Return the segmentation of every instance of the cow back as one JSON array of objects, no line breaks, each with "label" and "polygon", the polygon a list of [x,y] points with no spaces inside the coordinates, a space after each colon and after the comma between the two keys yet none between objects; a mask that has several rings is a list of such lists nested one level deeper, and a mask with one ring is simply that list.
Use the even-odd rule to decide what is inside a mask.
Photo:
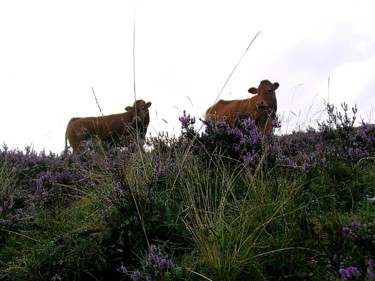
[{"label": "cow back", "polygon": [[228,125],[233,125],[238,117],[239,116],[243,116],[245,115],[252,116],[256,109],[256,104],[259,97],[255,96],[247,99],[239,100],[220,100],[206,111],[206,117],[216,122],[225,120]]}]

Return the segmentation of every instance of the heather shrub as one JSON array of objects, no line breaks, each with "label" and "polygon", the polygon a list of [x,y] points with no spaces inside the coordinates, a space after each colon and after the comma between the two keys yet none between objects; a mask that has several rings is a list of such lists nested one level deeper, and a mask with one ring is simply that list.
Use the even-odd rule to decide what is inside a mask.
[{"label": "heather shrub", "polygon": [[[29,148],[22,150],[9,150],[5,145],[0,153],[0,280],[267,280],[295,279],[300,280],[331,280],[355,278],[372,278],[374,270],[373,235],[375,180],[374,155],[375,127],[364,122],[356,128],[355,107],[351,118],[347,105],[342,105],[342,114],[331,105],[327,105],[328,120],[321,120],[319,127],[284,135],[266,136],[259,132],[252,120],[244,120],[232,127],[223,122],[204,120],[205,128],[201,133],[194,128],[196,119],[185,112],[179,119],[181,123],[181,135],[173,136],[163,133],[147,138],[145,152],[138,147],[124,148],[109,146],[104,143],[92,142],[81,156],[73,155],[67,151],[60,155],[42,152],[38,153]],[[275,127],[281,126],[280,120],[274,120]]]},{"label": "heather shrub", "polygon": [[[374,125],[364,123],[358,128],[353,127],[357,110],[353,108],[353,118],[348,117],[348,107],[343,103],[344,114],[334,110],[333,105],[327,105],[328,121],[321,123],[318,131],[310,127],[307,132],[294,132],[290,135],[278,136],[268,139],[258,132],[252,121],[247,120],[236,126],[229,126],[224,122],[213,123],[209,120],[204,121],[207,128],[201,135],[194,131],[194,119],[184,113],[182,127],[193,142],[192,153],[204,162],[210,170],[205,178],[219,181],[219,187],[215,189],[215,183],[208,180],[201,183],[201,192],[188,189],[188,194],[203,194],[199,196],[189,196],[189,205],[200,211],[195,213],[195,217],[204,214],[197,225],[219,225],[227,210],[221,212],[215,209],[215,202],[232,202],[229,196],[217,198],[223,188],[227,194],[236,195],[245,194],[245,198],[255,198],[246,193],[247,188],[238,188],[230,179],[243,174],[253,175],[268,188],[261,198],[270,197],[270,205],[272,206],[285,188],[281,183],[289,186],[293,181],[301,184],[301,188],[293,201],[294,226],[293,233],[298,233],[310,240],[299,244],[298,239],[291,243],[283,242],[293,255],[282,253],[272,255],[289,261],[288,269],[293,264],[294,269],[288,274],[294,274],[301,278],[318,273],[310,272],[311,268],[298,265],[302,256],[307,263],[316,253],[315,249],[332,253],[338,252],[339,246],[334,242],[338,236],[337,216],[326,216],[326,211],[335,214],[342,212],[352,212],[362,208],[368,198],[374,195],[374,170],[372,162],[375,151],[374,141],[375,129]],[[234,261],[226,270],[224,264],[234,260],[236,256],[232,253],[221,257],[205,262],[209,264],[218,263],[222,272],[210,271],[218,278],[226,278],[231,275],[229,268],[238,261]],[[207,231],[202,235],[196,234],[196,244],[203,244],[205,251],[213,251],[214,245],[207,246]],[[226,231],[215,236],[228,245],[223,235],[231,236],[229,240],[233,242],[237,238],[230,235],[229,227],[221,225],[217,227]],[[302,245],[306,247],[295,261],[294,257]],[[275,271],[281,273],[285,264],[278,264]],[[194,179],[205,175],[204,171],[197,171]],[[220,214],[218,218],[210,218],[207,223],[208,214]],[[247,223],[241,222],[240,226],[236,225],[234,233]],[[272,267],[263,266],[266,272],[272,273]],[[215,251],[222,254],[227,252],[222,247]],[[200,200],[210,193],[210,199]],[[213,173],[214,169],[221,171],[217,174]],[[327,242],[326,235],[333,239]],[[229,221],[237,221],[233,216]],[[222,171],[231,171],[227,175]],[[258,203],[250,206],[262,206]],[[260,270],[261,266],[257,264],[256,268]],[[213,196],[211,189],[216,190]],[[198,227],[194,225],[194,230],[197,231]],[[274,259],[267,256],[268,261]],[[196,179],[193,186],[197,187]],[[237,269],[236,274],[242,271]],[[210,202],[206,207],[205,202]],[[221,179],[221,173],[225,174]],[[251,278],[259,278],[255,275]],[[263,213],[267,212],[260,208]]]},{"label": "heather shrub", "polygon": [[375,244],[375,221],[371,221],[363,223],[357,221],[353,221],[348,225],[343,226],[341,230],[344,242],[344,252],[342,256],[339,256],[339,265],[340,267],[339,272],[342,277],[351,277],[348,268],[353,267],[357,268],[358,272],[363,275],[367,275],[374,280],[374,260],[375,252],[374,248]]},{"label": "heather shrub", "polygon": [[32,204],[39,208],[43,208],[51,210],[55,207],[68,203],[74,192],[68,188],[72,183],[78,181],[78,175],[72,163],[75,160],[68,158],[62,158],[61,156],[51,153],[47,155],[44,151],[37,153],[31,147],[26,147],[25,152],[18,150],[13,150],[9,151],[5,145],[0,152],[0,161],[5,162],[12,168],[16,175],[16,182],[18,193],[18,197],[20,201],[26,201],[30,204]]},{"label": "heather shrub", "polygon": [[[374,278],[373,271],[374,267],[373,260],[375,253],[374,247],[375,243],[374,228],[374,221],[363,223],[356,221],[351,222],[337,227],[332,234],[330,235],[336,239],[332,239],[330,243],[325,243],[321,246],[325,251],[321,251],[319,255],[312,257],[309,264],[313,268],[314,276],[313,280],[329,279],[335,280],[339,278],[342,280],[358,277],[360,276],[360,280],[371,280]],[[366,219],[366,215],[364,215],[362,219]]]},{"label": "heather shrub", "polygon": [[94,216],[100,212],[100,205],[95,199],[87,199],[78,200],[69,208],[60,212],[59,216],[53,216],[49,213],[39,212],[36,216],[33,224],[27,231],[22,231],[17,235],[12,235],[3,246],[0,253],[1,260],[7,262],[1,264],[0,271],[0,280],[53,280],[57,279],[70,280],[96,280],[93,276],[107,266],[106,256],[106,249],[108,245],[104,244],[106,232],[100,216]]},{"label": "heather shrub", "polygon": [[356,119],[355,115],[357,111],[356,107],[352,107],[353,117],[348,117],[348,105],[342,104],[344,115],[337,111],[334,112],[335,107],[328,104],[327,109],[329,119],[325,122],[323,121],[320,126],[321,142],[324,149],[325,157],[325,161],[324,165],[320,165],[322,171],[320,174],[323,185],[330,187],[324,191],[333,195],[337,202],[336,207],[341,208],[346,211],[352,210],[365,199],[367,195],[374,192],[374,188],[369,178],[373,173],[373,168],[363,161],[369,161],[367,157],[375,155],[375,126],[361,122],[361,126],[356,128],[353,126]]},{"label": "heather shrub", "polygon": [[[176,219],[181,207],[178,201],[179,195],[174,184],[178,173],[178,167],[179,151],[174,151],[169,154],[154,150],[145,154],[134,153],[130,151],[113,149],[102,154],[99,160],[89,160],[90,166],[81,170],[82,178],[86,178],[86,185],[92,189],[89,191],[107,207],[102,209],[102,216],[108,227],[110,234],[108,241],[112,249],[110,254],[119,267],[119,261],[128,267],[138,267],[142,261],[134,254],[141,249],[148,248],[152,241],[167,241],[177,248],[181,245],[188,243],[183,233],[187,233],[185,228],[177,223]],[[161,139],[153,139],[150,143],[162,143]]]},{"label": "heather shrub", "polygon": [[21,229],[25,227],[30,223],[31,223],[34,216],[35,209],[33,204],[28,204],[23,200],[17,187],[16,180],[16,174],[14,170],[7,164],[5,160],[1,160],[0,163],[0,248],[6,243],[10,236],[9,234],[13,232]]},{"label": "heather shrub", "polygon": [[159,249],[155,245],[151,245],[148,254],[146,255],[146,259],[142,262],[142,266],[140,270],[129,270],[123,265],[117,270],[125,276],[130,277],[132,281],[144,280],[148,281],[153,280],[182,280],[183,274],[181,267],[174,263],[171,257]]}]

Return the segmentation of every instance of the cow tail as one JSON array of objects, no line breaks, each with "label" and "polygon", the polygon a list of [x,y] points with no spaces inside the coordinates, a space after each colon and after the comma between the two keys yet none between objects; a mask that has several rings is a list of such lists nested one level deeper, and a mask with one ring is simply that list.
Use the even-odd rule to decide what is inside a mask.
[{"label": "cow tail", "polygon": [[65,136],[65,150],[67,150],[67,131],[66,129]]},{"label": "cow tail", "polygon": [[68,148],[67,141],[67,136],[68,128],[70,123],[69,121],[65,134],[65,150],[66,152]]}]

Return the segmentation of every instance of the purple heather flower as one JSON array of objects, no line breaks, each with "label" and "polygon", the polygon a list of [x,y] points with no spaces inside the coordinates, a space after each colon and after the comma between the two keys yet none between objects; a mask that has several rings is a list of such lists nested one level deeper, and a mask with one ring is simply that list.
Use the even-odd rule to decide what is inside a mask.
[{"label": "purple heather flower", "polygon": [[343,227],[342,228],[342,233],[347,235],[351,233],[351,229],[349,227],[345,226]]},{"label": "purple heather flower", "polygon": [[339,269],[339,272],[341,275],[342,280],[347,280],[348,278],[352,278],[360,275],[360,273],[356,267],[351,267],[353,266],[347,268],[343,268]]},{"label": "purple heather flower", "polygon": [[367,269],[368,276],[372,279],[375,279],[375,272],[372,270],[375,270],[375,261],[371,259],[369,259],[368,262],[369,267]]},{"label": "purple heather flower", "polygon": [[122,264],[120,268],[118,270],[120,273],[127,274],[128,272],[125,266]]},{"label": "purple heather flower", "polygon": [[174,269],[175,267],[175,266],[171,260],[169,260],[168,259],[167,264],[168,269]]},{"label": "purple heather flower", "polygon": [[150,252],[153,254],[157,253],[156,252],[157,248],[153,243],[150,247]]},{"label": "purple heather flower", "polygon": [[155,260],[155,253],[154,255],[152,251],[151,251],[148,256],[148,257],[147,261],[151,264],[152,261]]},{"label": "purple heather flower", "polygon": [[281,121],[277,115],[276,118],[272,120],[272,126],[275,128],[281,128]]},{"label": "purple heather flower", "polygon": [[152,280],[151,276],[147,276],[146,279],[146,281],[152,281]]},{"label": "purple heather flower", "polygon": [[12,224],[11,220],[4,220],[1,222],[5,225],[11,225]]},{"label": "purple heather flower", "polygon": [[166,263],[166,260],[163,258],[158,260],[158,265],[160,269],[163,269]]},{"label": "purple heather flower", "polygon": [[179,117],[179,122],[180,120],[183,129],[186,129],[191,125],[195,124],[195,117],[191,117],[189,113],[189,115],[186,115],[186,111],[183,111],[183,116]]},{"label": "purple heather flower", "polygon": [[243,161],[245,164],[249,163],[253,160],[253,156],[254,156],[251,152],[247,152],[246,155],[245,155],[241,157]]},{"label": "purple heather flower", "polygon": [[135,273],[134,271],[131,277],[133,281],[139,281],[141,276],[139,271],[135,271]]},{"label": "purple heather flower", "polygon": [[370,269],[372,268],[367,268],[367,271],[368,275],[371,279],[375,279],[375,273]]},{"label": "purple heather flower", "polygon": [[356,221],[354,221],[353,220],[352,225],[358,228],[362,227],[361,226],[361,223]]}]

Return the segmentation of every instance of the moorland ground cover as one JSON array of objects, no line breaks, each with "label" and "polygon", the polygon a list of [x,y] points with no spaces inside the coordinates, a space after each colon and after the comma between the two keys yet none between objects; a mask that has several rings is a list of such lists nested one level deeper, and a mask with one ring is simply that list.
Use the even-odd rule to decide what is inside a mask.
[{"label": "moorland ground cover", "polygon": [[[327,104],[327,120],[321,120],[318,127],[283,135],[266,136],[260,133],[252,120],[245,120],[237,127],[228,126],[225,122],[214,123],[204,119],[205,129],[199,133],[195,127],[195,118],[185,113],[181,118],[181,134],[176,137],[162,133],[147,140],[149,149],[145,152],[109,147],[104,144],[90,144],[83,155],[36,152],[30,147],[23,150],[8,149],[5,143],[0,153],[0,280],[282,280],[286,279],[299,280],[370,280],[375,278],[375,125],[364,122],[356,123],[356,109],[343,104],[341,109]],[[273,124],[276,128],[283,125],[276,119]]]}]

